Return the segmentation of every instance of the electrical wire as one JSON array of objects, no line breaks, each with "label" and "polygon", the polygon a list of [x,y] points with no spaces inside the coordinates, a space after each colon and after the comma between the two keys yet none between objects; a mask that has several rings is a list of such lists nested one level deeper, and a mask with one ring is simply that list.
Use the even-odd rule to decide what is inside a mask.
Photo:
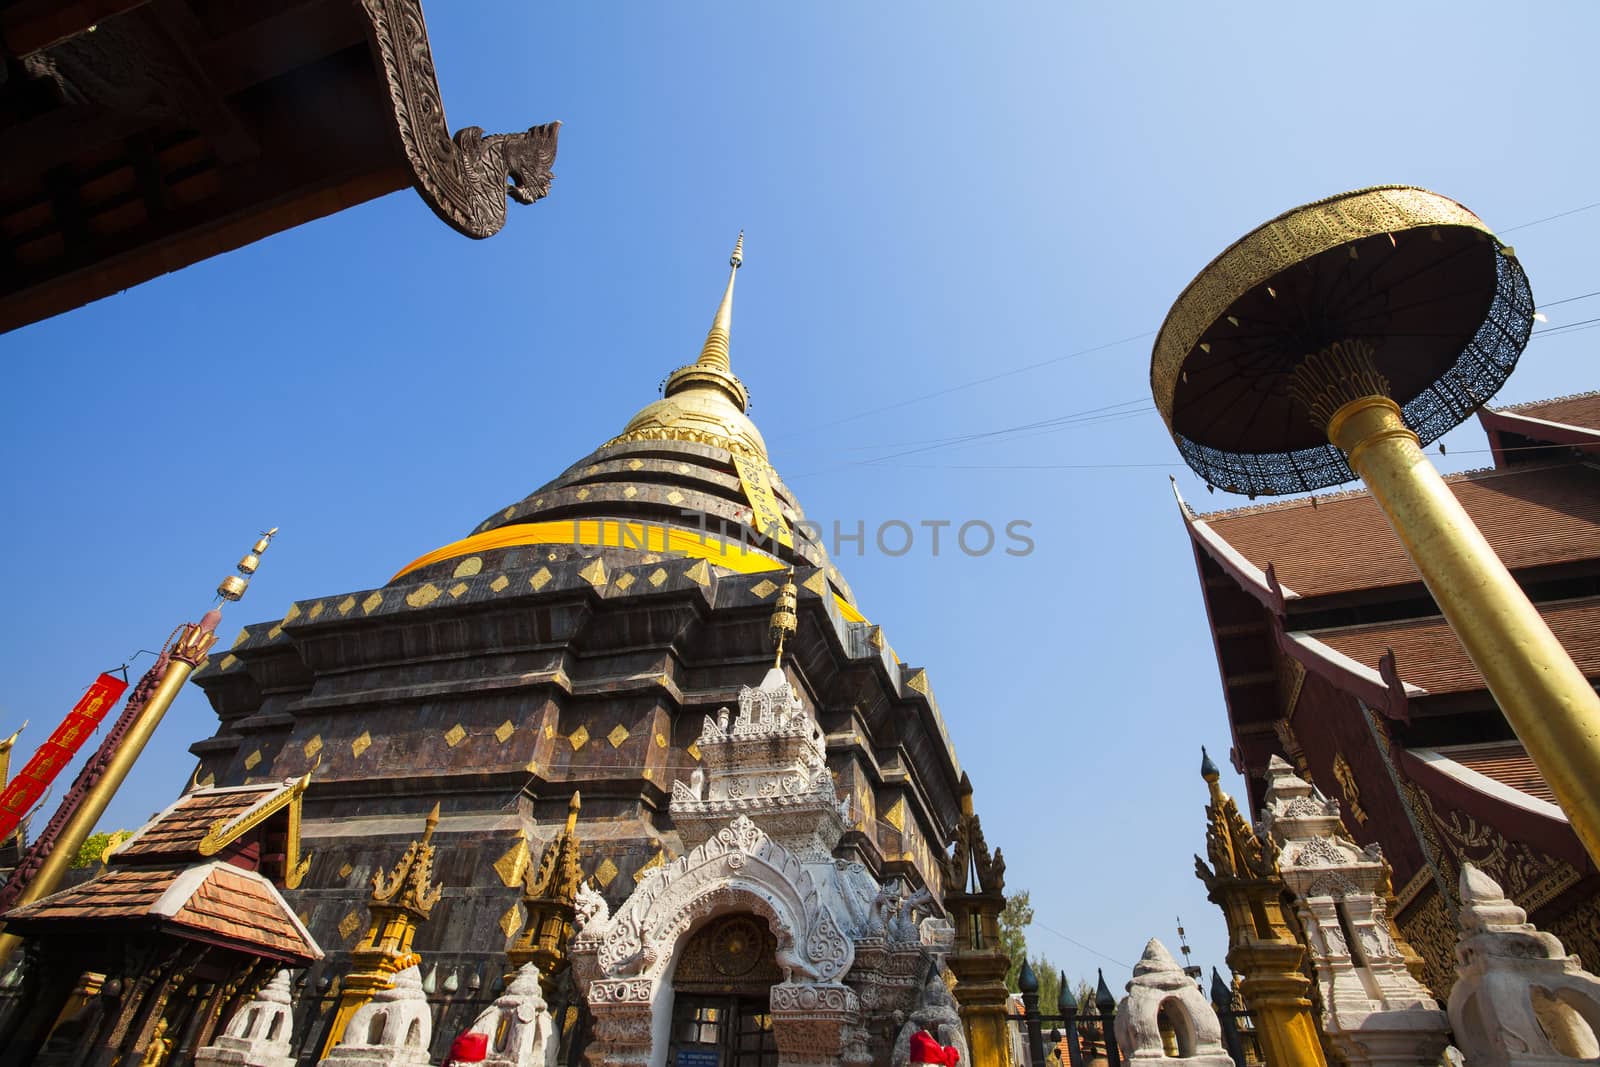
[{"label": "electrical wire", "polygon": [[1130,971],[1134,968],[1131,965],[1108,955],[1035,919],[1030,924],[1054,935],[1092,954]]}]

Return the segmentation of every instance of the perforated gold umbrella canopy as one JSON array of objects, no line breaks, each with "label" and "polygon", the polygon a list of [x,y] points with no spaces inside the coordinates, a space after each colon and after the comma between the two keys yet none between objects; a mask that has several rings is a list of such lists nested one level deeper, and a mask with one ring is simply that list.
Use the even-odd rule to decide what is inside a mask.
[{"label": "perforated gold umbrella canopy", "polygon": [[1476,215],[1449,198],[1410,186],[1381,186],[1334,196],[1284,213],[1235,242],[1202,271],[1177,299],[1159,332],[1152,355],[1151,378],[1154,398],[1186,462],[1211,485],[1251,495],[1307,491],[1353,479],[1344,457],[1289,391],[1289,377],[1307,356],[1336,343],[1357,341],[1372,345],[1378,370],[1409,426],[1426,445],[1462,421],[1492,396],[1511,372],[1530,335],[1534,305],[1526,277],[1513,255]]}]

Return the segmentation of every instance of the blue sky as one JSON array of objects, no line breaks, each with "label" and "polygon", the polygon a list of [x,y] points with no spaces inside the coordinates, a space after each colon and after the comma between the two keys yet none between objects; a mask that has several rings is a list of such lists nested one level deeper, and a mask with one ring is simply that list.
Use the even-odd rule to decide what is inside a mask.
[{"label": "blue sky", "polygon": [[[485,243],[458,237],[407,190],[0,338],[8,387],[0,397],[1,581],[9,596],[0,651],[0,728],[31,718],[21,762],[96,675],[206,610],[214,585],[263,526],[283,528],[245,602],[227,611],[225,641],[244,623],[279,616],[294,599],[377,586],[411,558],[464,534],[616,433],[670,369],[693,358],[714,310],[734,234],[748,230],[732,350],[777,468],[822,523],[1028,520],[1037,549],[1025,558],[927,551],[839,557],[863,608],[907,661],[928,667],[992,842],[1005,848],[1010,886],[1031,890],[1039,920],[1030,943],[1072,974],[1121,980],[1151,935],[1175,945],[1174,916],[1183,915],[1199,963],[1222,964],[1226,932],[1191,871],[1204,834],[1198,745],[1227,752],[1227,723],[1190,551],[1167,479],[1200,507],[1232,506],[1186,473],[1147,398],[1150,337],[1183,285],[1232,239],[1291,205],[1369,183],[1414,182],[1462,200],[1515,244],[1541,304],[1599,291],[1600,208],[1523,226],[1600,200],[1589,115],[1600,8],[1569,4],[1111,5],[448,4],[433,0],[429,27],[451,124],[503,131],[564,119],[554,191]],[[195,766],[186,746],[215,729],[209,706],[195,690],[181,697],[105,822],[133,827],[176,795]],[[1497,402],[1516,402],[1594,388],[1592,332],[1536,338]],[[884,456],[1111,405],[1117,416]],[[1446,470],[1489,463],[1475,423],[1447,438]],[[1551,327],[1600,316],[1599,297],[1550,307]]]}]

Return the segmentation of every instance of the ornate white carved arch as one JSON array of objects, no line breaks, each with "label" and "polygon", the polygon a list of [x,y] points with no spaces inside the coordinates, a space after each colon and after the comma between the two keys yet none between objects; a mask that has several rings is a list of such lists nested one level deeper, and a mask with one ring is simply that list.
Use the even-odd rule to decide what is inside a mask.
[{"label": "ornate white carved arch", "polygon": [[665,972],[673,954],[692,929],[715,914],[748,908],[766,917],[778,942],[778,963],[790,981],[839,981],[854,961],[854,948],[817,892],[809,874],[792,853],[774,840],[742,815],[694,850],[652,872],[609,920],[602,920],[597,931],[585,925],[578,937],[598,940],[597,963],[606,977],[656,977]]},{"label": "ornate white carved arch", "polygon": [[[678,953],[693,931],[715,916],[740,910],[763,916],[777,940],[777,962],[786,980],[774,989],[773,1006],[781,1050],[786,1041],[803,1043],[819,1021],[830,1028],[830,1041],[837,1056],[837,1028],[859,1011],[853,993],[839,982],[854,964],[854,946],[822,899],[809,873],[796,857],[742,814],[686,855],[658,868],[638,885],[614,916],[608,914],[599,896],[586,887],[578,901],[579,928],[571,951],[596,1022],[594,1053],[610,1064],[658,1065],[664,1059],[670,1010],[670,984]],[[780,1063],[805,1063],[786,1050]]]}]

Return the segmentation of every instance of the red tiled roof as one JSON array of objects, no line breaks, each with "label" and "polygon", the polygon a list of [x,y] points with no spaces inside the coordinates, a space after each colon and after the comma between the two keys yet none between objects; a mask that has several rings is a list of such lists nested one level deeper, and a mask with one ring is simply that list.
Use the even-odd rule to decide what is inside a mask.
[{"label": "red tiled roof", "polygon": [[[1311,636],[1374,670],[1386,649],[1393,648],[1397,671],[1402,681],[1425,688],[1432,695],[1483,690],[1485,682],[1442,617],[1428,617],[1311,632]],[[1600,676],[1600,596],[1539,605],[1541,614],[1584,674],[1592,679]]]},{"label": "red tiled roof", "polygon": [[[1303,597],[1408,584],[1419,580],[1387,520],[1365,491],[1319,498],[1315,507],[1303,499],[1198,517],[1257,567],[1273,564],[1279,583]],[[1513,570],[1600,557],[1600,469],[1577,462],[1459,474],[1446,479],[1460,502],[1507,565]]]},{"label": "red tiled roof", "polygon": [[186,868],[109,869],[83,883],[7,913],[5,922],[19,931],[60,932],[66,923],[120,926],[151,923],[179,936],[219,941],[277,958],[305,962],[321,958],[321,950],[298,922],[274,887],[265,878],[218,861]]},{"label": "red tiled roof", "polygon": [[252,809],[290,787],[278,782],[261,785],[200,790],[184,795],[144,826],[113,852],[110,863],[145,862],[156,859],[200,857],[199,846],[213,825],[232,823]]},{"label": "red tiled roof", "polygon": [[1530,795],[1552,803],[1556,803],[1553,792],[1520,743],[1516,741],[1498,743],[1440,747],[1435,751],[1470,769]]},{"label": "red tiled roof", "polygon": [[1600,390],[1561,398],[1532,402],[1492,410],[1499,412],[1506,412],[1584,428],[1600,430]]}]

